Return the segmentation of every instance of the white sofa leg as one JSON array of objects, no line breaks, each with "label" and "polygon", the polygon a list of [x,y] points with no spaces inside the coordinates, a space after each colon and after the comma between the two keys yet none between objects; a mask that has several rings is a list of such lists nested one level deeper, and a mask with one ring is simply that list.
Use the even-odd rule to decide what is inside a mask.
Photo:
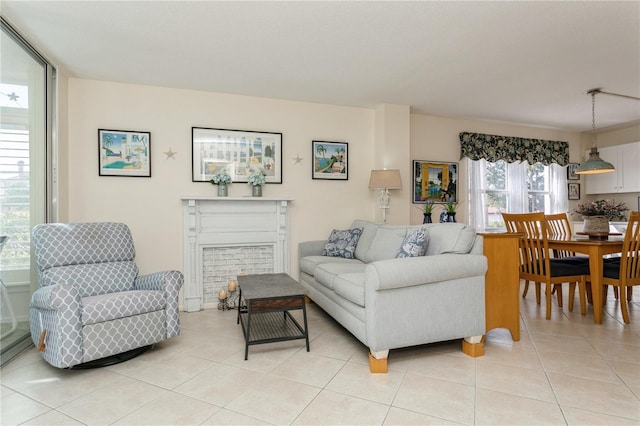
[{"label": "white sofa leg", "polygon": [[462,351],[467,355],[473,357],[478,357],[484,355],[484,345],[485,337],[486,336],[482,335],[477,336],[465,337],[462,342]]},{"label": "white sofa leg", "polygon": [[370,351],[369,358],[370,373],[387,373],[388,369],[387,368],[387,362],[388,358],[389,350],[385,350],[381,351]]}]

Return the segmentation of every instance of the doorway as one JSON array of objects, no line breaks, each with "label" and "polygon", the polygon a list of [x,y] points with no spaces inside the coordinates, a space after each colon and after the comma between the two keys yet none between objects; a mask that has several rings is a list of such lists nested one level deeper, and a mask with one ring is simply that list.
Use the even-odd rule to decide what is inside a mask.
[{"label": "doorway", "polygon": [[1,282],[0,313],[0,364],[4,365],[32,344],[29,329],[29,304],[32,292],[37,288],[37,276],[32,256],[30,231],[35,224],[46,222],[49,203],[48,190],[50,163],[47,156],[52,141],[53,89],[55,69],[18,34],[3,18],[1,22],[0,93],[0,239],[2,243],[0,254],[0,278]]}]

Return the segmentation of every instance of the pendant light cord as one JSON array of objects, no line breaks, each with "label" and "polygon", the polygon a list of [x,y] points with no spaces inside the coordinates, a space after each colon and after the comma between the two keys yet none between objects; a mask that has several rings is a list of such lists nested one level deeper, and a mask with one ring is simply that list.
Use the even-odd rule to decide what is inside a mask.
[{"label": "pendant light cord", "polygon": [[596,93],[595,91],[591,91],[592,101],[592,146],[593,148],[597,148],[596,137],[595,114],[595,97]]}]

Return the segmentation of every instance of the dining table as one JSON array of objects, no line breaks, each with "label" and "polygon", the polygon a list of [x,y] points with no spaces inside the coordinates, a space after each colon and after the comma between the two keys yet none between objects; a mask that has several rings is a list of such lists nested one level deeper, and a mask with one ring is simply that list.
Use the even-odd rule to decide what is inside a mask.
[{"label": "dining table", "polygon": [[623,245],[623,237],[620,235],[611,235],[603,239],[598,239],[587,236],[575,235],[561,239],[548,239],[549,248],[553,250],[563,250],[588,255],[589,259],[590,278],[593,304],[594,318],[594,322],[598,324],[602,323],[603,287],[602,283],[603,271],[603,258],[605,255],[621,253]]}]

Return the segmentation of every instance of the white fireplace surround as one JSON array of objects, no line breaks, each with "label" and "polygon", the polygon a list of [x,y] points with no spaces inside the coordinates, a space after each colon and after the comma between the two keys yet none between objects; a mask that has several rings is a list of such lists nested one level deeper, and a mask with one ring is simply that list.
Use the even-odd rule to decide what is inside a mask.
[{"label": "white fireplace surround", "polygon": [[[248,197],[216,197],[187,196],[181,197],[183,208],[183,232],[184,274],[185,278],[181,308],[188,312],[195,312],[214,305],[205,299],[205,279],[210,280],[212,276],[220,282],[226,283],[228,279],[235,279],[237,274],[259,272],[288,273],[290,269],[288,204],[292,198]],[[265,264],[265,257],[256,260],[256,265],[251,264],[251,256],[242,255],[235,259],[226,260],[217,266],[211,259],[221,259],[219,257],[207,255],[207,264],[205,269],[205,252],[225,248],[219,252],[234,252],[234,248],[244,253],[267,248],[266,262],[273,265]]]}]

